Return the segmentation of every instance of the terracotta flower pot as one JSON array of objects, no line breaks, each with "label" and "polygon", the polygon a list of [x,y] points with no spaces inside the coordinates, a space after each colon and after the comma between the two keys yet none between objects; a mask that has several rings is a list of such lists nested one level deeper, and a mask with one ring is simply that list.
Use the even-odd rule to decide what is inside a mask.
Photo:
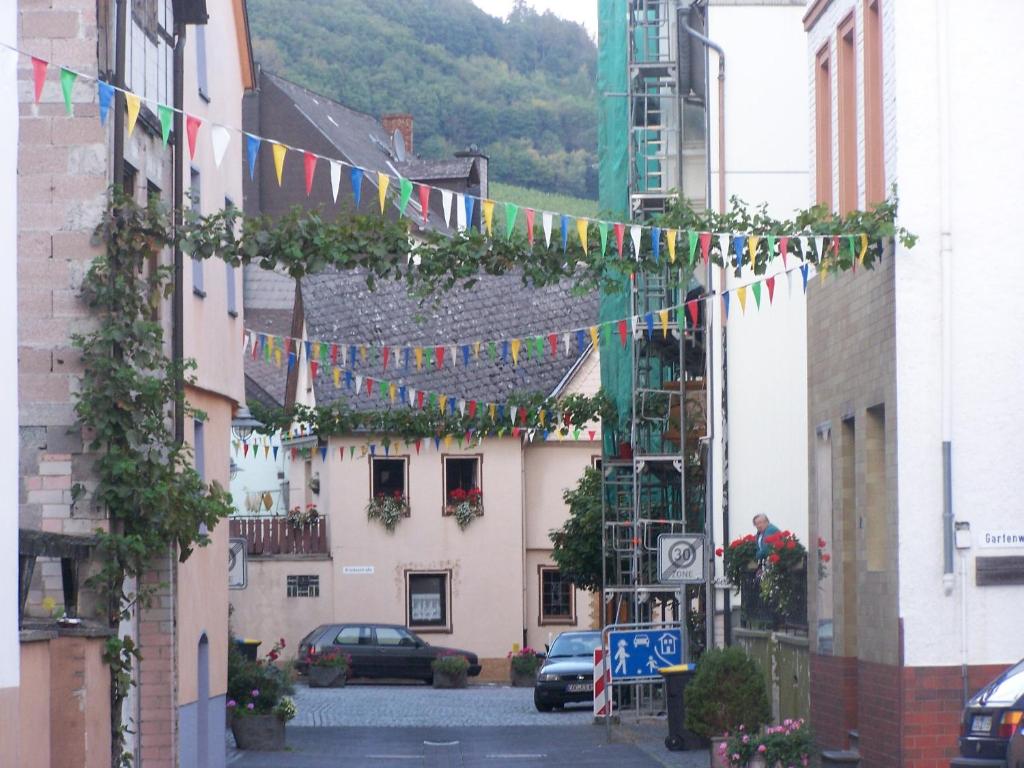
[{"label": "terracotta flower pot", "polygon": [[313,688],[332,687],[344,687],[347,676],[347,669],[337,666],[325,666],[311,665],[309,668],[309,687]]},{"label": "terracotta flower pot", "polygon": [[467,684],[467,673],[465,670],[456,673],[452,673],[434,670],[433,675],[433,687],[438,688],[465,688]]},{"label": "terracotta flower pot", "polygon": [[725,737],[712,737],[710,740],[710,754],[711,760],[710,762],[711,768],[727,768],[728,764],[728,756],[721,749],[721,745],[726,744],[727,740]]},{"label": "terracotta flower pot", "polygon": [[274,714],[260,715],[244,715],[236,714],[231,720],[231,727],[238,749],[261,751],[278,751],[285,749],[285,723]]}]

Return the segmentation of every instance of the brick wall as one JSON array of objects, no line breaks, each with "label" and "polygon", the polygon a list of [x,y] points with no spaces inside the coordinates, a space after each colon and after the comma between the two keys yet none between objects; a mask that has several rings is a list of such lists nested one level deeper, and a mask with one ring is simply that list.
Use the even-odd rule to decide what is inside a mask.
[{"label": "brick wall", "polygon": [[857,700],[858,685],[857,662],[855,658],[811,654],[810,718],[818,746],[824,749],[845,748],[849,747],[848,732],[857,728],[858,707]]},{"label": "brick wall", "polygon": [[901,717],[899,672],[898,667],[864,661],[860,661],[857,666],[859,748],[864,768],[880,768],[901,765],[901,753],[900,732]]},{"label": "brick wall", "polygon": [[138,688],[139,704],[139,757],[144,768],[175,768],[178,741],[176,731],[177,698],[175,600],[175,558],[171,553],[142,578],[143,585],[154,590],[150,607],[140,610],[138,618],[138,636],[143,658],[139,666]]}]

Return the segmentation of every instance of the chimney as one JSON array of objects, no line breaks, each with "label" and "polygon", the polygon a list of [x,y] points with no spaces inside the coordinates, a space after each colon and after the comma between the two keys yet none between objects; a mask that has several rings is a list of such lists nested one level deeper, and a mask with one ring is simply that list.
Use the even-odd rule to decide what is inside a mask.
[{"label": "chimney", "polygon": [[410,114],[386,114],[381,117],[381,123],[383,128],[389,137],[394,135],[395,130],[399,130],[404,138],[406,152],[410,155],[413,153],[413,116]]}]

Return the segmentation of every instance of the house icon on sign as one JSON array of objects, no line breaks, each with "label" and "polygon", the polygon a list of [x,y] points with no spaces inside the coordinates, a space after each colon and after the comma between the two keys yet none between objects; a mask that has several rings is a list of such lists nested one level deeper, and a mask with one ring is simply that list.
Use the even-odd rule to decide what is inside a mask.
[{"label": "house icon on sign", "polygon": [[677,651],[677,639],[675,635],[670,633],[664,633],[658,637],[658,649],[661,656],[666,657],[670,657],[676,655]]}]

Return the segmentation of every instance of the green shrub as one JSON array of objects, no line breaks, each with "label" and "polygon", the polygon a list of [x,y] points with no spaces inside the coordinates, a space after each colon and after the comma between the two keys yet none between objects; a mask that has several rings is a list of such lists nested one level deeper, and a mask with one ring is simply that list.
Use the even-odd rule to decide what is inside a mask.
[{"label": "green shrub", "polygon": [[758,665],[738,647],[707,650],[698,664],[695,675],[685,691],[686,727],[692,732],[705,738],[716,737],[738,729],[742,724],[747,732],[757,732],[762,725],[770,721],[771,713],[763,674]]},{"label": "green shrub", "polygon": [[294,705],[279,706],[286,696],[293,693],[293,686],[276,662],[283,644],[276,644],[273,650],[263,659],[254,662],[243,655],[232,638],[229,642],[228,669],[227,708],[236,716],[258,715],[275,713],[284,720],[294,716]]},{"label": "green shrub", "polygon": [[542,660],[535,650],[528,646],[516,653],[510,652],[507,657],[511,660],[511,668],[514,673],[525,675],[535,675],[541,664]]},{"label": "green shrub", "polygon": [[445,654],[437,657],[433,660],[431,666],[433,671],[445,674],[455,675],[467,672],[469,667],[469,663],[465,656],[458,654]]}]

